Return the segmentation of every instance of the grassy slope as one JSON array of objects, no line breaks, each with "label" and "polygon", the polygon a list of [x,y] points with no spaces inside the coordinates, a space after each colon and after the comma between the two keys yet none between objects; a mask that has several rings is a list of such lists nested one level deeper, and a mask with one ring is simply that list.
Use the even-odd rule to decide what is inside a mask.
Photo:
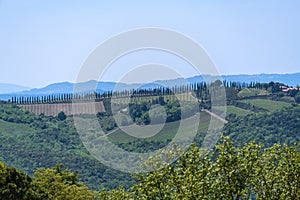
[{"label": "grassy slope", "polygon": [[[171,139],[173,138],[177,131],[180,123],[179,121],[175,121],[175,122],[166,123],[162,130],[154,136],[144,139],[147,141],[159,141]],[[114,131],[109,135],[109,139],[114,142],[129,142],[135,140],[135,138],[127,134],[119,128],[118,129]],[[198,128],[198,132],[203,132],[207,131],[208,125],[209,125],[210,117],[208,114],[203,112],[200,117],[200,122]],[[186,132],[185,133],[186,136],[192,135],[191,130],[198,124],[192,124],[192,123],[188,125],[190,126],[185,127]],[[125,131],[131,127],[123,127]]]},{"label": "grassy slope", "polygon": [[[238,116],[244,116],[248,114],[250,114],[253,112],[245,109],[244,109],[233,106],[227,106],[226,109],[226,113],[229,114],[236,114]],[[215,108],[218,110],[223,111],[225,110],[225,107],[221,106],[223,107],[220,106]]]},{"label": "grassy slope", "polygon": [[25,124],[17,124],[9,122],[4,121],[0,119],[0,130],[1,136],[9,136],[13,137],[16,136],[20,136],[25,135],[29,133],[33,133],[35,132],[34,129]]},{"label": "grassy slope", "polygon": [[275,101],[266,99],[251,99],[247,100],[241,100],[243,101],[241,102],[248,103],[257,107],[263,108],[268,110],[272,112],[288,107],[289,107],[293,106],[289,103],[279,101]]},{"label": "grassy slope", "polygon": [[239,97],[249,97],[253,96],[264,95],[269,94],[266,90],[262,90],[251,88],[245,88],[241,90],[238,94]]}]

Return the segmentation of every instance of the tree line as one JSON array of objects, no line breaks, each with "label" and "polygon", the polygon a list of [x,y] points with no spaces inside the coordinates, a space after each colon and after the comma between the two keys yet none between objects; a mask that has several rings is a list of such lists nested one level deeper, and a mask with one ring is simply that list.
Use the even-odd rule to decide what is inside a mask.
[{"label": "tree line", "polygon": [[225,80],[222,82],[219,80],[209,84],[205,82],[194,83],[185,85],[178,85],[170,87],[159,87],[147,89],[137,89],[118,91],[112,91],[112,90],[104,92],[77,93],[75,94],[70,93],[56,94],[41,96],[15,96],[10,99],[11,103],[24,104],[51,103],[64,102],[70,102],[74,100],[98,100],[106,98],[120,98],[129,97],[136,98],[134,97],[157,96],[161,96],[178,94],[182,93],[193,92],[193,93],[197,99],[202,97],[209,96],[209,90],[216,86],[223,86],[227,88],[235,88],[239,89],[248,88],[255,88],[259,89],[268,88],[271,84],[257,83],[251,82],[251,83],[227,81]]},{"label": "tree line", "polygon": [[[66,102],[90,100],[95,100],[97,101],[105,99],[116,98],[130,98],[137,99],[141,97],[154,96],[163,96],[187,93],[191,92],[194,97],[198,99],[209,99],[210,93],[214,91],[214,87],[218,87],[222,86],[226,88],[233,88],[237,90],[241,90],[245,88],[250,88],[262,90],[267,90],[273,93],[280,93],[281,91],[280,86],[284,86],[284,84],[276,82],[262,83],[256,82],[244,83],[246,82],[222,81],[218,80],[214,82],[209,84],[205,82],[194,83],[185,85],[178,85],[170,87],[160,87],[145,89],[141,89],[141,88],[129,90],[116,91],[96,92],[98,91],[83,93],[77,93],[75,94],[71,93],[55,94],[43,96],[16,96],[12,97],[9,101],[13,103],[20,104],[28,104],[51,103],[59,103]],[[288,92],[289,96],[293,97],[300,102],[299,91],[297,90],[292,90]]]}]

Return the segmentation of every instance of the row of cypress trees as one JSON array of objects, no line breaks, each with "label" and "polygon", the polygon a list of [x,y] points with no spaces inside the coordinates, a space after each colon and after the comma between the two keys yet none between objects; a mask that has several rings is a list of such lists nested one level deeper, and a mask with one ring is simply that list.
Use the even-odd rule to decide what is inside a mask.
[{"label": "row of cypress trees", "polygon": [[268,88],[269,84],[256,83],[252,82],[248,84],[249,83],[245,83],[226,81],[226,80],[222,82],[218,80],[211,84],[207,84],[206,82],[202,82],[184,85],[178,85],[170,87],[160,87],[149,89],[137,89],[118,91],[97,92],[93,92],[77,94],[68,93],[47,95],[43,96],[16,96],[12,97],[10,101],[17,104],[28,104],[51,103],[57,103],[68,102],[86,100],[99,100],[107,98],[121,98],[128,97],[132,98],[150,96],[162,96],[176,94],[191,92],[197,97],[195,98],[201,98],[209,95],[209,91],[210,87],[215,85],[220,86],[222,85],[228,88],[231,87],[242,89],[243,88],[254,88],[259,89]]}]

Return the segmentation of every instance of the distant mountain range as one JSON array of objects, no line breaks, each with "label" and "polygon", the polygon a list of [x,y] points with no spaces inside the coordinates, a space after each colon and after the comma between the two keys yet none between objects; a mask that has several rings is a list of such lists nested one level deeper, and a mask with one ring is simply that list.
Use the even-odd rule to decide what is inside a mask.
[{"label": "distant mountain range", "polygon": [[29,90],[31,89],[31,88],[18,85],[5,83],[0,83],[0,94],[13,93]]},{"label": "distant mountain range", "polygon": [[[156,81],[152,83],[142,84],[130,84],[111,82],[98,82],[94,80],[89,81],[81,83],[76,85],[77,91],[85,92],[89,92],[96,91],[101,93],[112,90],[117,86],[118,90],[129,90],[138,87],[142,89],[149,88],[154,88],[160,86],[169,86],[180,85],[188,83],[194,83],[204,81],[204,80],[209,82],[217,79],[217,77],[208,75],[202,76],[197,76],[184,79],[160,80]],[[7,100],[14,96],[37,96],[54,95],[64,93],[73,93],[75,83],[65,82],[55,83],[42,88],[35,89],[31,89],[26,87],[16,85],[8,84],[0,84],[0,100]],[[246,74],[238,75],[222,75],[223,80],[230,81],[250,83],[251,82],[256,82],[267,83],[272,81],[276,82],[280,82],[290,86],[300,85],[300,73],[294,73],[290,74],[266,74],[244,75]]]}]

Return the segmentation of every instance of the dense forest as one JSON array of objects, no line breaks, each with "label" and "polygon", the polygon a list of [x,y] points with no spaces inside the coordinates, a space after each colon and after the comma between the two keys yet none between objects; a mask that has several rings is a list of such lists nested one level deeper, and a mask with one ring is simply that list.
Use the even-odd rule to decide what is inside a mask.
[{"label": "dense forest", "polygon": [[300,107],[292,107],[281,110],[272,113],[264,112],[257,113],[243,117],[229,116],[230,122],[225,126],[224,130],[224,134],[229,135],[232,139],[237,145],[241,146],[246,143],[251,141],[255,141],[259,143],[263,143],[267,147],[271,146],[276,143],[282,143],[290,145],[298,144],[300,141]]}]

